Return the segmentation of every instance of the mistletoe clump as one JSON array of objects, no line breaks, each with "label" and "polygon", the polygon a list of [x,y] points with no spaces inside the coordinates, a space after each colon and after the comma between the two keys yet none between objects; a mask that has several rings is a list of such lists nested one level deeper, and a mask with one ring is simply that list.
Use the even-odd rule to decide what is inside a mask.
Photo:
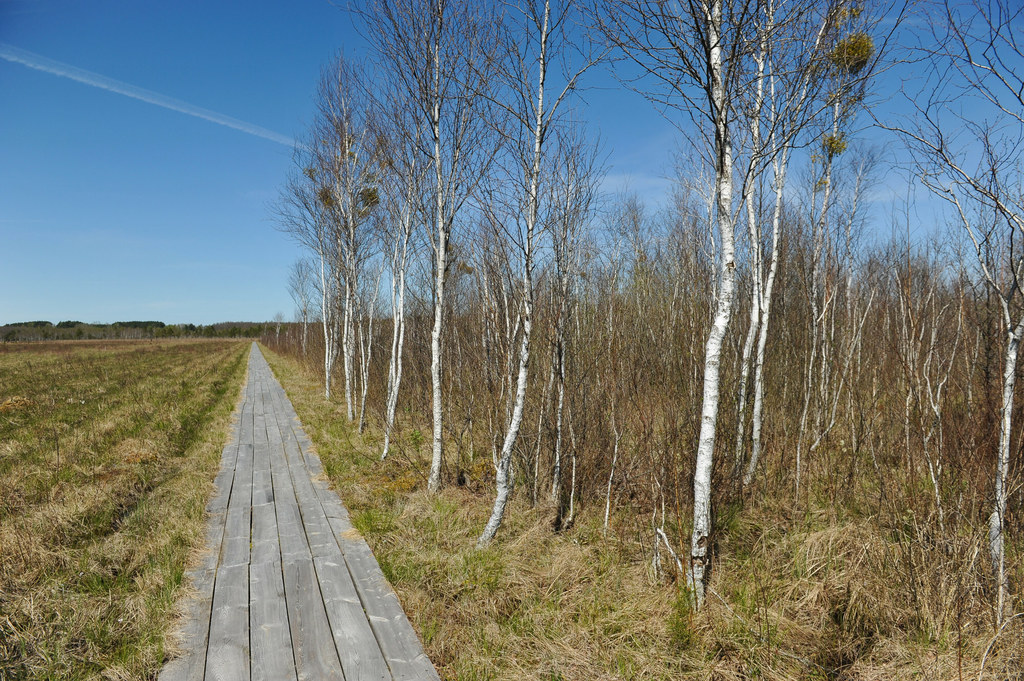
[{"label": "mistletoe clump", "polygon": [[855,75],[866,67],[874,53],[875,49],[874,40],[865,32],[855,32],[838,41],[835,47],[829,56],[829,61],[837,68],[850,75]]},{"label": "mistletoe clump", "polygon": [[843,153],[847,147],[847,141],[843,133],[826,135],[822,141],[822,149],[827,158],[831,159]]}]

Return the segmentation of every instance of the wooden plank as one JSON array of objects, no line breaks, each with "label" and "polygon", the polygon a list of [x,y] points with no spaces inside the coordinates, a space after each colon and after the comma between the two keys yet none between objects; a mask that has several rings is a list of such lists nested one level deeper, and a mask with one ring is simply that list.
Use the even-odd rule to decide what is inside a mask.
[{"label": "wooden plank", "polygon": [[267,436],[269,445],[273,448],[280,447],[284,435],[280,422],[280,407],[278,403],[271,394],[269,404],[273,411],[273,418],[268,417],[266,422]]},{"label": "wooden plank", "polygon": [[338,538],[359,596],[377,640],[395,679],[407,680],[424,679],[440,679],[436,671],[423,652],[422,645],[407,618],[396,595],[387,582],[366,542],[351,531]]},{"label": "wooden plank", "polygon": [[365,613],[359,601],[345,565],[324,559],[314,559],[328,618],[347,681],[376,681],[391,679],[391,674]]},{"label": "wooden plank", "polygon": [[366,614],[360,602],[349,571],[338,551],[337,559],[314,558],[317,576],[337,649],[347,679],[369,680],[392,679],[391,673]]},{"label": "wooden plank", "polygon": [[222,511],[207,518],[206,545],[200,555],[200,569],[206,569],[215,570],[218,563],[223,540],[226,521],[226,512]]},{"label": "wooden plank", "polygon": [[[338,651],[344,662],[348,645],[345,638],[347,626],[360,626],[363,636],[368,623],[395,679],[439,679],[435,669],[423,652],[422,646],[391,587],[387,583],[368,545],[352,529],[347,510],[323,478],[322,464],[283,390],[276,386],[281,407],[277,415],[296,499],[300,507],[308,544],[313,554],[324,601],[338,623]],[[352,615],[358,615],[365,624],[352,625]],[[353,589],[362,607],[354,608]],[[349,573],[349,580],[342,579],[343,573]],[[285,419],[292,422],[291,427],[286,426]]]},{"label": "wooden plank", "polygon": [[268,452],[266,467],[264,470],[254,470],[252,480],[252,506],[255,507],[264,504],[268,504],[274,501],[271,471]]},{"label": "wooden plank", "polygon": [[249,561],[251,544],[250,523],[250,508],[229,511],[225,530],[225,534],[221,548],[219,564],[223,566],[247,565]]},{"label": "wooden plank", "polygon": [[335,679],[340,681],[344,679],[340,661],[315,575],[313,563],[309,560],[287,560],[283,566],[285,592],[297,677],[301,681],[324,681]]},{"label": "wooden plank", "polygon": [[[253,469],[253,454],[254,446],[251,440],[248,441],[242,440],[238,447],[238,453],[235,465],[235,471],[234,482],[232,486],[232,495],[236,494],[235,490],[239,483],[240,475],[244,485],[251,486],[251,476]],[[239,488],[239,491],[247,495],[248,492],[244,486]],[[246,499],[245,503],[248,503],[248,496],[240,497],[240,499]]]},{"label": "wooden plank", "polygon": [[390,620],[397,615],[404,614],[397,597],[384,577],[367,543],[353,530],[340,538],[340,543],[348,566],[360,598],[368,615]]},{"label": "wooden plank", "polygon": [[252,547],[250,557],[250,563],[269,562],[280,562],[281,557],[277,523],[276,518],[276,509],[274,504],[267,504],[253,508],[252,538]]},{"label": "wooden plank", "polygon": [[215,493],[207,505],[207,512],[212,514],[226,509],[228,502],[239,448],[237,443],[225,448],[222,454],[221,467],[214,480],[215,488]]},{"label": "wooden plank", "polygon": [[241,413],[239,424],[238,437],[239,443],[252,443],[254,430],[252,406],[250,401],[252,397],[248,396],[247,397]]},{"label": "wooden plank", "polygon": [[253,468],[254,472],[264,472],[270,470],[270,458],[271,446],[265,441],[258,441],[254,443],[254,455]]},{"label": "wooden plank", "polygon": [[249,618],[249,570],[247,565],[219,567],[217,572],[212,607],[205,679],[209,681],[250,681]]},{"label": "wooden plank", "polygon": [[289,626],[281,563],[278,559],[253,562],[250,566],[250,617],[252,681],[275,681],[296,678],[296,673]]},{"label": "wooden plank", "polygon": [[322,489],[319,486],[315,488],[318,497],[322,500],[321,503],[326,517],[330,519],[336,519],[346,521],[350,520],[349,514],[343,505],[331,491]]},{"label": "wooden plank", "polygon": [[272,485],[275,497],[275,505],[281,554],[284,560],[295,559],[310,556],[309,550],[304,533],[301,516],[296,501],[289,472],[282,459],[281,452],[274,452],[271,459],[272,467]]},{"label": "wooden plank", "polygon": [[314,557],[331,557],[336,556],[341,559],[338,546],[323,509],[313,489],[306,469],[298,464],[290,468],[295,496],[302,517],[302,521],[307,543],[310,551]]},{"label": "wooden plank", "polygon": [[331,558],[313,558],[324,602],[329,603],[340,601],[361,604],[353,581],[343,557],[339,555]]}]

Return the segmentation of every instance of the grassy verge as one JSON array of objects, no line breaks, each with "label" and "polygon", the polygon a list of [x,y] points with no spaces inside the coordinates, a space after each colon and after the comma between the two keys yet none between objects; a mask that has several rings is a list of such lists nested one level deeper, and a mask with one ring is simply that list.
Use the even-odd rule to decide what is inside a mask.
[{"label": "grassy verge", "polygon": [[[399,434],[396,455],[379,463],[379,437],[372,431],[360,437],[345,422],[343,404],[325,401],[318,380],[294,359],[263,351],[288,393],[331,478],[396,591],[443,679],[844,679],[1024,679],[1024,616],[995,631],[983,582],[963,566],[985,558],[984,531],[940,541],[922,534],[909,514],[904,519],[821,500],[799,511],[783,498],[752,499],[745,508],[720,509],[716,561],[705,610],[693,615],[687,593],[667,574],[657,578],[651,569],[648,519],[623,511],[606,538],[602,530],[603,504],[584,509],[574,528],[554,533],[551,507],[529,508],[517,494],[494,546],[480,552],[473,547],[493,503],[487,484],[449,486],[436,495],[426,494],[427,449],[419,430]],[[491,462],[480,460],[477,478],[486,480]]]},{"label": "grassy verge", "polygon": [[264,354],[287,391],[330,476],[402,602],[443,679],[631,679],[668,678],[693,666],[671,629],[679,593],[674,586],[652,581],[647,564],[613,538],[603,538],[599,522],[587,518],[566,533],[551,532],[551,509],[512,504],[497,543],[485,550],[475,550],[475,542],[490,512],[488,497],[452,485],[433,497],[424,492],[428,462],[416,453],[425,446],[417,431],[406,433],[397,453],[386,462],[379,462],[376,436],[359,437],[345,424],[343,405],[325,402],[317,380],[295,361],[264,349]]},{"label": "grassy verge", "polygon": [[165,636],[171,625],[186,562],[203,538],[204,510],[245,369],[248,343],[231,341],[136,342],[7,346],[0,353],[0,556],[0,679],[152,679],[165,657]]}]

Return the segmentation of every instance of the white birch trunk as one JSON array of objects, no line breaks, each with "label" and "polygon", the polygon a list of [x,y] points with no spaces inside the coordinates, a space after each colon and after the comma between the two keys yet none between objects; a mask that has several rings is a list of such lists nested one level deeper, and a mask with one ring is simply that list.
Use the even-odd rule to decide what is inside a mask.
[{"label": "white birch trunk", "polygon": [[393,255],[392,290],[392,308],[393,330],[388,376],[387,397],[385,413],[384,441],[381,460],[386,459],[389,453],[391,434],[394,427],[398,396],[401,382],[405,327],[404,304],[406,267],[408,252],[408,244],[411,234],[411,218],[406,211],[402,238]]},{"label": "white birch trunk", "polygon": [[305,358],[307,354],[308,319],[308,310],[304,308],[303,310],[301,344],[301,350],[303,358]]},{"label": "white birch trunk", "polygon": [[533,306],[533,238],[539,215],[539,198],[542,155],[546,121],[545,116],[544,101],[546,70],[546,52],[550,11],[550,3],[545,1],[543,24],[541,28],[536,107],[533,128],[533,150],[527,199],[526,230],[523,253],[522,330],[515,395],[511,418],[504,440],[496,472],[496,497],[491,516],[477,543],[478,547],[486,546],[494,537],[502,521],[512,484],[510,478],[511,460],[514,446],[520,430],[525,402],[531,346]]},{"label": "white birch trunk", "polygon": [[[1007,346],[1005,351],[1001,410],[999,446],[995,479],[994,507],[989,519],[989,546],[997,583],[997,622],[1002,623],[1009,587],[1005,566],[1005,543],[1004,538],[1005,518],[1008,495],[1007,489],[1012,431],[1012,416],[1016,371],[1021,337],[1024,332],[1024,317],[1007,333]],[[1004,317],[1008,327],[1011,323],[1008,307],[1004,300]]]},{"label": "white birch trunk", "polygon": [[328,284],[330,278],[326,270],[325,257],[321,253],[320,260],[321,302],[321,312],[324,341],[325,400],[331,400],[331,375],[335,360],[334,352],[335,342],[334,324],[335,320],[332,310],[333,305]]},{"label": "white birch trunk", "polygon": [[708,28],[712,105],[716,114],[715,131],[716,175],[715,179],[716,213],[720,242],[719,279],[715,311],[705,348],[704,374],[701,419],[694,476],[694,508],[690,563],[690,582],[699,609],[704,605],[705,579],[709,563],[708,555],[711,524],[711,479],[719,401],[719,382],[722,345],[732,312],[735,284],[735,265],[734,226],[732,210],[733,174],[732,146],[729,136],[721,41],[723,0],[714,0],[710,6],[705,5]]},{"label": "white birch trunk", "polygon": [[612,490],[612,483],[616,468],[621,438],[621,433],[616,424],[614,405],[613,403],[611,419],[614,437],[613,454],[606,492],[606,506],[604,516],[603,533],[607,535],[609,524]]},{"label": "white birch trunk", "polygon": [[564,368],[562,357],[562,350],[564,343],[564,330],[560,325],[556,332],[558,339],[556,343],[556,376],[557,380],[556,397],[555,428],[554,459],[551,498],[552,502],[559,504],[561,491],[561,458],[563,438],[564,398],[565,379]]},{"label": "white birch trunk", "polygon": [[353,307],[354,295],[352,282],[346,274],[344,297],[344,305],[342,321],[342,343],[344,386],[347,418],[349,422],[353,421],[355,415],[353,401],[353,378],[355,343],[354,334],[354,312]]},{"label": "white birch trunk", "polygon": [[368,389],[369,375],[372,358],[374,341],[373,330],[375,318],[375,303],[380,282],[386,263],[382,261],[372,288],[368,296],[371,302],[367,307],[365,333],[361,321],[359,326],[360,366],[360,400],[358,426],[358,432],[363,433],[365,429],[365,411]]},{"label": "white birch trunk", "polygon": [[435,225],[437,242],[434,246],[435,250],[434,318],[431,334],[431,380],[432,402],[432,454],[430,474],[428,480],[428,491],[433,492],[440,490],[443,457],[442,354],[442,327],[448,252],[449,225],[445,213],[445,181],[441,145],[441,95],[440,72],[441,64],[440,45],[435,42],[433,46],[435,50],[433,62],[433,100],[430,115],[431,131],[433,138],[435,182]]},{"label": "white birch trunk", "polygon": [[758,333],[757,347],[754,360],[754,376],[753,380],[754,394],[752,415],[751,452],[743,480],[743,485],[749,485],[753,478],[762,449],[762,440],[764,385],[764,369],[766,348],[776,274],[778,269],[784,187],[787,170],[788,148],[782,151],[779,158],[774,161],[775,175],[775,204],[772,222],[772,258],[762,295],[763,303],[762,317]]},{"label": "white birch trunk", "polygon": [[[431,379],[433,424],[432,437],[432,455],[430,475],[428,481],[428,490],[435,493],[440,487],[440,480],[443,457],[443,432],[442,421],[443,417],[441,384],[442,378],[442,346],[441,341],[445,284],[445,272],[447,265],[447,229],[439,224],[437,237],[436,266],[434,313],[433,325],[431,333]],[[441,182],[439,173],[439,186]]]},{"label": "white birch trunk", "polygon": [[532,304],[529,300],[529,293],[524,293],[524,309],[523,332],[520,344],[518,372],[514,405],[511,419],[502,446],[496,470],[496,496],[491,515],[477,543],[478,549],[487,546],[494,537],[502,521],[512,486],[512,481],[510,477],[512,452],[521,425],[526,394],[532,323]]},{"label": "white birch trunk", "polygon": [[[735,443],[734,477],[738,478],[742,467],[746,430],[746,411],[752,354],[761,320],[762,257],[760,220],[755,204],[755,193],[748,187],[745,198],[751,265],[751,308],[748,328],[745,338],[741,357],[740,386],[737,409],[737,423]],[[755,60],[757,67],[757,84],[750,129],[751,136],[750,151],[751,156],[747,174],[747,185],[754,182],[755,164],[761,153],[761,114],[764,103],[765,62],[767,58],[767,37],[761,30],[759,42],[760,47]]]}]

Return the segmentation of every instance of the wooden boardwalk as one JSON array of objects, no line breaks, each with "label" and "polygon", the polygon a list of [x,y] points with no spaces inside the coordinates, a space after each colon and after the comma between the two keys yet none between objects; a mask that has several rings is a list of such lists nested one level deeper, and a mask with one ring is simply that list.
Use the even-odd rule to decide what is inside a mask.
[{"label": "wooden boardwalk", "polygon": [[367,544],[351,526],[346,509],[324,479],[322,466],[290,403],[255,343],[250,353],[248,381],[232,439],[224,449],[215,498],[209,504],[208,548],[200,566],[189,573],[198,594],[189,604],[189,616],[181,631],[183,655],[169,662],[160,673],[158,681],[296,680],[439,679]]}]

